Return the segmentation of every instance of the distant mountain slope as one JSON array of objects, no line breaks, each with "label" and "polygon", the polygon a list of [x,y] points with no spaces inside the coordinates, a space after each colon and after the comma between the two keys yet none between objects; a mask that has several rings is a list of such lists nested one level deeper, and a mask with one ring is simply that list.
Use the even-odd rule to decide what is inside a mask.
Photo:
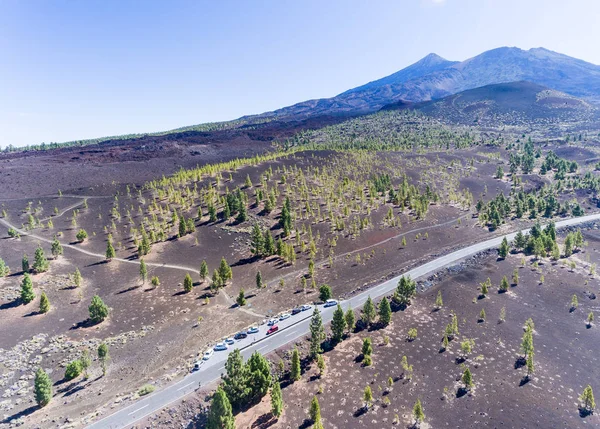
[{"label": "distant mountain slope", "polygon": [[595,116],[598,110],[588,102],[567,94],[530,82],[522,81],[488,85],[482,87],[463,91],[437,100],[415,103],[400,101],[383,107],[382,110],[414,109],[431,116],[441,118],[454,123],[465,123],[469,124],[478,123],[516,124],[535,121],[565,121],[569,122],[586,120]]},{"label": "distant mountain slope", "polygon": [[523,50],[512,47],[503,47],[484,52],[477,56],[461,62],[448,61],[435,54],[430,54],[416,63],[391,75],[344,92],[335,97],[307,101],[257,116],[264,117],[304,116],[319,114],[335,115],[344,114],[360,114],[378,110],[385,105],[401,100],[415,102],[437,99],[465,90],[492,84],[519,81],[528,81],[581,98],[594,103],[600,103],[600,66],[542,48]]}]

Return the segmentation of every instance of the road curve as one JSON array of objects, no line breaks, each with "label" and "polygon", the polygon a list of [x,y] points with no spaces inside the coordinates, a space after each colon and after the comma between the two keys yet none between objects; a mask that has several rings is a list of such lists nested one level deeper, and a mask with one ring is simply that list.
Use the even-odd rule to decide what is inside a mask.
[{"label": "road curve", "polygon": [[[218,379],[223,372],[228,352],[217,352],[203,365],[199,371],[189,374],[179,381],[136,402],[88,426],[87,429],[116,429],[127,428],[143,418],[158,411],[168,405],[193,392],[200,385],[205,385]],[[255,351],[266,354],[307,334],[309,330],[311,311],[306,311],[293,316],[286,320],[278,323],[280,330],[276,333],[266,337],[267,325],[260,326],[258,333],[238,342],[233,346],[240,348],[243,356],[247,358]],[[402,274],[410,276],[415,279],[430,275],[440,269],[474,255],[482,251],[499,247],[504,236],[500,236],[458,250],[419,266]],[[397,276],[365,291],[341,303],[343,309],[361,307],[370,295],[374,299],[390,293],[395,289],[401,276]],[[600,220],[600,213],[556,222],[556,227],[560,228]],[[320,309],[324,323],[331,322],[335,307],[325,308],[320,304]],[[514,239],[516,233],[510,233],[505,236],[510,241]]]}]

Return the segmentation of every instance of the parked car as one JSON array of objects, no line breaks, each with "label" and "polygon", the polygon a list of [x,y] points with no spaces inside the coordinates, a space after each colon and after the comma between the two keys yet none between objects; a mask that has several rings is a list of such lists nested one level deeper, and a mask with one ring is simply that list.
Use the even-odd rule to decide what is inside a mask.
[{"label": "parked car", "polygon": [[279,320],[282,321],[287,319],[291,317],[292,316],[288,313],[284,313],[280,315]]},{"label": "parked car", "polygon": [[266,335],[269,335],[279,330],[279,329],[278,325],[275,325],[271,327],[270,326],[269,330],[268,330]]},{"label": "parked car", "polygon": [[214,353],[214,351],[213,349],[209,349],[204,352],[202,359],[205,361],[211,358]]},{"label": "parked car", "polygon": [[248,329],[247,334],[254,334],[259,332],[259,329],[256,327],[252,327]]},{"label": "parked car", "polygon": [[204,362],[204,360],[199,360],[197,361],[196,361],[191,371],[192,372],[198,371]]},{"label": "parked car", "polygon": [[219,343],[217,343],[214,348],[215,351],[223,351],[228,349],[228,347],[227,343],[223,342]]},{"label": "parked car", "polygon": [[277,323],[278,319],[277,318],[273,318],[268,321],[268,326],[273,326]]},{"label": "parked car", "polygon": [[295,315],[303,311],[302,308],[303,307],[297,307],[293,309],[292,308],[291,314],[294,315]]},{"label": "parked car", "polygon": [[225,339],[226,344],[231,345],[235,343],[235,341],[233,337],[232,337]]},{"label": "parked car", "polygon": [[247,338],[248,334],[246,332],[242,331],[235,334],[234,339],[239,340],[246,338]]},{"label": "parked car", "polygon": [[313,307],[310,305],[306,304],[301,306],[301,310],[304,311],[310,310]]},{"label": "parked car", "polygon": [[334,299],[328,299],[325,303],[325,305],[323,306],[327,307],[336,306],[338,303],[338,301]]}]

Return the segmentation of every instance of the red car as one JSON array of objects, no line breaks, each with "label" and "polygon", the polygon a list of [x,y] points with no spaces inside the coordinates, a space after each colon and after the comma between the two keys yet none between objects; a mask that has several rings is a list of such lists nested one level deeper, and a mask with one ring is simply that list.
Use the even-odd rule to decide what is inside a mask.
[{"label": "red car", "polygon": [[267,335],[269,335],[277,331],[278,331],[279,328],[278,325],[273,325],[275,326],[270,327],[268,331],[267,330]]}]

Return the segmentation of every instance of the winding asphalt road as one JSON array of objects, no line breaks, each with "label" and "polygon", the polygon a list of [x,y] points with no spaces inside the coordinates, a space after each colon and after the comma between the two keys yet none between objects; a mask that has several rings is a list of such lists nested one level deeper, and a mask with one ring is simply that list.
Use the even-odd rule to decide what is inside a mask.
[{"label": "winding asphalt road", "polygon": [[[192,392],[200,385],[206,385],[220,378],[223,373],[228,351],[215,352],[211,358],[202,365],[199,371],[189,374],[179,381],[136,402],[90,425],[87,429],[119,429],[129,427],[141,419],[156,412]],[[305,311],[278,323],[279,331],[266,337],[267,325],[260,326],[258,333],[236,343],[233,347],[240,348],[243,356],[247,358],[255,351],[266,354],[307,334],[312,311]],[[472,245],[438,258],[404,273],[414,279],[421,278],[482,251],[499,247],[503,238],[502,236]],[[344,309],[361,307],[369,296],[374,299],[390,293],[395,289],[401,276],[397,276],[355,296],[340,303]],[[600,213],[556,222],[556,227],[560,228],[600,220]],[[331,321],[335,307],[326,308],[319,304],[324,324]],[[508,241],[514,240],[516,233],[506,234]]]}]

